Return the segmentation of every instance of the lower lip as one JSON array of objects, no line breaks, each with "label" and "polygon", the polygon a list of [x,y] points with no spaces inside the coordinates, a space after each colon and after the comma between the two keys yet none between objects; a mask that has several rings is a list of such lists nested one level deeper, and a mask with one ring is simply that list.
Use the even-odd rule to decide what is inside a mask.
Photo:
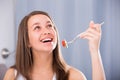
[{"label": "lower lip", "polygon": [[44,44],[53,44],[53,42],[44,42],[46,43],[41,42]]}]

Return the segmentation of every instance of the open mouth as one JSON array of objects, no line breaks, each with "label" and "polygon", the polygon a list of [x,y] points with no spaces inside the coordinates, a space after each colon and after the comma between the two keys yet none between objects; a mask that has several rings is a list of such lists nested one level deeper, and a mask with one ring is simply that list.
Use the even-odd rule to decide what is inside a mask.
[{"label": "open mouth", "polygon": [[39,41],[43,42],[42,43],[52,42],[53,40],[53,38],[47,38]]}]

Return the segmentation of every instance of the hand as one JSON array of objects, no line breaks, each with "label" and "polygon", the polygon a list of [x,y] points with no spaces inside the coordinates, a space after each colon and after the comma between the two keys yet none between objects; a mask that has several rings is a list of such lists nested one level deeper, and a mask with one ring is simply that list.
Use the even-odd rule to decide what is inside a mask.
[{"label": "hand", "polygon": [[89,48],[91,52],[96,52],[97,51],[98,53],[99,49],[100,42],[101,36],[101,24],[95,24],[92,20],[89,25],[89,28],[84,32],[80,34],[80,38],[87,39],[89,42]]}]

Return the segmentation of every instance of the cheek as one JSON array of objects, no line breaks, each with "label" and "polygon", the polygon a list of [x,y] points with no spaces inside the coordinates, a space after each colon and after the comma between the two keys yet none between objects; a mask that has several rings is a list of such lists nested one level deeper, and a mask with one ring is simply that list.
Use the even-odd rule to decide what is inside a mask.
[{"label": "cheek", "polygon": [[53,34],[54,34],[55,41],[56,41],[58,36],[57,37],[57,33],[54,29],[52,33]]},{"label": "cheek", "polygon": [[57,45],[58,41],[58,37],[56,31],[55,34],[55,39],[54,37],[55,41],[54,39],[55,43],[55,47]]},{"label": "cheek", "polygon": [[29,34],[28,38],[29,36],[29,43],[30,47],[31,47],[37,44],[36,42],[38,41],[38,36],[34,34]]}]

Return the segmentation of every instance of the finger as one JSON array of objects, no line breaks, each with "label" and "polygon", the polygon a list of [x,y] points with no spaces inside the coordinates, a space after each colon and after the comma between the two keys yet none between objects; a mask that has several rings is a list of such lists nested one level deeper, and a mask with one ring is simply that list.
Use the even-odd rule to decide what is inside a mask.
[{"label": "finger", "polygon": [[102,34],[100,32],[95,29],[90,28],[85,32],[88,32],[92,34],[98,36],[96,35]]},{"label": "finger", "polygon": [[89,27],[93,28],[94,26],[94,21],[90,21],[89,26]]},{"label": "finger", "polygon": [[92,38],[94,38],[95,35],[89,32],[83,32],[82,34],[81,32],[80,38],[84,38],[88,36]]},{"label": "finger", "polygon": [[87,34],[83,36],[82,35],[82,39],[92,40],[94,38],[90,35]]},{"label": "finger", "polygon": [[101,25],[99,24],[95,24],[95,27],[98,32],[101,32]]},{"label": "finger", "polygon": [[82,33],[81,32],[80,38],[84,39],[85,37],[89,37],[93,39],[99,39],[101,37],[101,33],[98,32],[92,29],[90,29],[86,31]]}]

